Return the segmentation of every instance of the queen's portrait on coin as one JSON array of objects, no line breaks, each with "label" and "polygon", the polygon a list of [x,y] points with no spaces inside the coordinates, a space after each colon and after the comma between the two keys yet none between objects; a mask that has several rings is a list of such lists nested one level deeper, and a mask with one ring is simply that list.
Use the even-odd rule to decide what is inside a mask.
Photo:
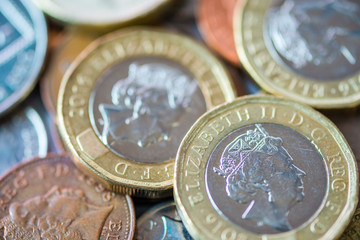
[{"label": "queen's portrait on coin", "polygon": [[99,103],[99,110],[101,114],[103,127],[101,134],[101,139],[107,146],[112,146],[122,140],[126,140],[134,143],[141,147],[146,147],[154,144],[168,141],[170,138],[171,129],[177,127],[183,113],[187,111],[191,111],[192,99],[191,97],[197,88],[197,83],[191,78],[183,73],[179,70],[163,64],[157,63],[149,63],[141,65],[136,63],[131,63],[128,72],[128,76],[124,79],[120,79],[112,86],[111,97],[111,104]]},{"label": "queen's portrait on coin", "polygon": [[10,205],[8,215],[0,220],[0,229],[4,229],[4,239],[21,239],[25,240],[36,239],[51,239],[74,240],[88,239],[91,240],[99,239],[101,231],[107,217],[114,207],[110,206],[98,206],[91,204],[83,190],[77,189],[65,188],[54,186],[46,193],[42,195],[36,196],[23,202],[15,202]]},{"label": "queen's portrait on coin", "polygon": [[344,58],[343,64],[345,69],[346,64],[352,65],[357,64],[359,52],[360,34],[359,36],[360,24],[360,19],[359,15],[360,11],[359,5],[354,2],[348,0],[340,1],[335,0],[317,1],[307,1],[285,0],[283,4],[279,7],[269,11],[269,33],[276,50],[288,60],[295,68],[300,69],[309,64],[320,65],[332,64],[335,60]]},{"label": "queen's portrait on coin", "polygon": [[283,140],[279,137],[270,136],[260,124],[255,124],[255,129],[249,130],[245,133],[235,138],[225,149],[222,154],[220,161],[219,168],[213,168],[215,172],[226,179],[226,192],[228,197],[237,202],[243,204],[248,204],[241,217],[243,219],[251,220],[256,222],[258,226],[267,225],[279,231],[287,231],[292,229],[288,219],[289,210],[298,203],[302,201],[305,196],[303,183],[302,179],[306,173],[294,165],[293,159],[283,145]]}]

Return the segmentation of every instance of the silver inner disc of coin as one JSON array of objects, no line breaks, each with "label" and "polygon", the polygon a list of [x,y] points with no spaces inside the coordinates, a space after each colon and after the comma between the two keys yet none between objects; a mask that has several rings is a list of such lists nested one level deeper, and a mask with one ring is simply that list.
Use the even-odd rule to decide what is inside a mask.
[{"label": "silver inner disc of coin", "polygon": [[259,234],[273,234],[290,231],[301,226],[314,216],[323,202],[328,184],[326,167],[323,158],[312,143],[305,137],[299,133],[287,127],[276,124],[264,123],[262,124],[253,124],[239,128],[226,136],[214,149],[207,164],[205,176],[207,192],[216,210],[230,221],[244,229]]},{"label": "silver inner disc of coin", "polygon": [[264,26],[266,44],[272,55],[277,61],[285,67],[302,76],[321,81],[333,81],[348,77],[360,71],[360,3],[355,0],[330,0],[326,1],[316,0],[277,0],[272,7],[268,9]]},{"label": "silver inner disc of coin", "polygon": [[89,109],[91,124],[101,141],[115,153],[127,159],[144,163],[151,163],[162,162],[174,158],[181,141],[188,130],[198,117],[206,111],[206,103],[201,91],[191,72],[183,66],[169,59],[158,57],[137,57],[122,61],[114,65],[102,74],[93,90],[90,98]]}]

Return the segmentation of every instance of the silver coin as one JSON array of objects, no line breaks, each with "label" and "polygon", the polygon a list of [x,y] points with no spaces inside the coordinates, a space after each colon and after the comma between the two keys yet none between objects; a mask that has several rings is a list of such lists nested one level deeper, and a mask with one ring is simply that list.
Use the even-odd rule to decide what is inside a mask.
[{"label": "silver coin", "polygon": [[140,240],[193,240],[189,234],[183,224],[178,213],[174,202],[167,202],[165,203],[159,204],[154,207],[142,215],[137,222],[135,237],[135,239]]},{"label": "silver coin", "polygon": [[48,149],[48,139],[46,129],[43,121],[36,109],[31,106],[27,106],[24,108],[19,110],[12,115],[0,121],[0,176],[6,171],[20,162],[35,157],[42,157],[46,156]]},{"label": "silver coin", "polygon": [[360,5],[358,1],[354,0],[344,0],[340,1],[336,0],[323,1],[319,0],[277,0],[272,8],[268,9],[266,20],[266,37],[268,47],[275,59],[288,69],[303,76],[322,81],[337,80],[350,76],[360,71]]},{"label": "silver coin", "polygon": [[272,234],[290,231],[310,220],[324,201],[328,184],[327,177],[327,170],[322,157],[316,148],[307,138],[291,129],[281,125],[269,123],[249,125],[238,129],[226,136],[216,147],[212,153],[207,164],[205,176],[206,182],[206,188],[214,206],[219,212],[230,221],[246,230],[259,234]]},{"label": "silver coin", "polygon": [[136,57],[118,63],[106,71],[100,78],[92,93],[89,103],[89,112],[92,125],[101,141],[115,153],[122,157],[145,163],[162,162],[174,158],[181,141],[187,131],[200,115],[206,111],[206,105],[205,100],[197,83],[193,76],[186,68],[171,60],[159,57]]},{"label": "silver coin", "polygon": [[27,96],[35,86],[37,78],[42,68],[46,52],[47,44],[47,29],[45,19],[41,11],[29,0],[1,0],[0,3],[0,116],[3,115]]}]

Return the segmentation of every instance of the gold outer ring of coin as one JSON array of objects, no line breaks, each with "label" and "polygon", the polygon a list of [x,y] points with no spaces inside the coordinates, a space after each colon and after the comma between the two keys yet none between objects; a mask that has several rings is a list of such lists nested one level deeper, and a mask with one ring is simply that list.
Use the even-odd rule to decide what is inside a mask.
[{"label": "gold outer ring of coin", "polygon": [[234,27],[235,41],[238,55],[244,67],[256,82],[265,90],[272,94],[287,97],[320,109],[335,109],[347,107],[354,107],[360,104],[360,89],[358,86],[360,83],[360,73],[336,81],[324,82],[315,81],[311,79],[296,74],[285,68],[274,59],[268,49],[264,39],[264,26],[267,9],[271,6],[273,0],[257,1],[243,1],[239,1],[236,7],[234,17]]},{"label": "gold outer ring of coin", "polygon": [[[187,229],[194,239],[295,239],[336,239],[343,232],[350,221],[356,207],[358,191],[358,174],[355,158],[349,146],[343,136],[333,123],[320,113],[305,105],[289,100],[272,96],[246,96],[237,99],[233,102],[222,105],[202,115],[187,133],[182,142],[176,157],[175,169],[174,198],[181,217]],[[272,123],[285,126],[305,136],[318,150],[327,168],[327,188],[322,203],[314,215],[299,227],[283,233],[263,235],[253,233],[231,222],[213,206],[205,185],[205,170],[210,156],[220,140],[237,129],[255,123]],[[333,156],[339,154],[345,174],[337,174],[327,157]],[[337,180],[346,187],[341,191],[336,190]],[[324,134],[320,139],[318,133]],[[195,146],[201,146],[200,150]]]},{"label": "gold outer ring of coin", "polygon": [[[95,29],[101,32],[105,32],[118,27],[139,24],[144,23],[151,22],[157,19],[164,14],[167,9],[171,8],[171,6],[175,4],[177,0],[158,0],[152,4],[152,6],[149,5],[147,9],[137,10],[132,15],[124,17],[123,14],[118,14],[111,19],[109,17],[107,13],[103,11],[104,16],[102,20],[100,17],[95,18],[90,16],[88,16],[81,18],[78,13],[80,11],[87,11],[79,9],[74,6],[70,10],[69,6],[67,9],[61,7],[61,5],[54,0],[33,0],[37,6],[43,10],[46,14],[62,22],[76,25],[82,27]],[[99,5],[96,10],[101,13],[103,2],[99,1]],[[122,8],[126,8],[128,6],[122,6]],[[63,4],[66,5],[67,3]]]},{"label": "gold outer ring of coin", "polygon": [[[80,167],[97,176],[113,191],[142,197],[157,198],[172,195],[174,159],[159,163],[148,164],[140,163],[123,158],[113,152],[103,144],[96,134],[91,124],[88,111],[90,94],[96,83],[98,78],[104,71],[115,63],[134,56],[149,56],[162,57],[176,62],[188,69],[194,76],[205,98],[206,108],[210,109],[222,103],[232,101],[235,97],[235,92],[229,75],[221,63],[206,49],[198,43],[191,39],[182,35],[159,30],[143,28],[130,28],[109,34],[97,40],[84,51],[65,74],[60,89],[57,110],[59,121],[59,131],[66,145],[74,155]],[[83,75],[90,70],[91,74]],[[129,41],[131,46],[128,46]]]},{"label": "gold outer ring of coin", "polygon": [[339,239],[340,240],[356,240],[360,239],[360,208],[358,208],[352,218],[350,223],[342,235]]}]

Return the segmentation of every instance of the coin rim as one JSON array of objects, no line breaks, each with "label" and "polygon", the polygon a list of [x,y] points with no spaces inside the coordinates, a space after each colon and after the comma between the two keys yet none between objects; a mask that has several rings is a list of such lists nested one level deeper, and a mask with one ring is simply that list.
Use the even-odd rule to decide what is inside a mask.
[{"label": "coin rim", "polygon": [[[69,160],[69,162],[73,162],[69,154],[65,153],[55,154],[57,153],[49,153],[44,157],[37,157],[31,158],[25,161],[23,161],[12,167],[1,176],[0,177],[0,182],[4,181],[4,180],[15,172],[28,165],[36,164],[36,162],[42,162],[53,161],[50,159],[54,159],[58,158],[61,159],[65,158]],[[129,210],[129,233],[127,238],[125,238],[129,240],[134,238],[135,233],[135,207],[133,202],[130,196],[128,195],[124,195],[126,203],[127,201],[127,206]]]},{"label": "coin rim", "polygon": [[[180,181],[184,174],[182,171],[184,167],[182,162],[185,156],[190,156],[186,153],[191,150],[189,147],[195,135],[211,120],[217,119],[225,110],[230,108],[235,110],[248,104],[252,104],[271,103],[291,108],[307,115],[311,119],[317,122],[322,126],[330,128],[329,132],[337,139],[334,141],[342,151],[348,166],[348,195],[341,212],[341,219],[337,218],[334,222],[332,228],[327,227],[326,231],[320,235],[320,239],[337,238],[346,228],[351,219],[351,217],[355,211],[358,200],[359,185],[358,181],[359,177],[356,159],[343,135],[333,123],[323,115],[310,107],[294,101],[284,98],[266,95],[250,95],[237,98],[234,102],[223,104],[206,113],[199,118],[184,137],[177,153],[175,165],[174,198],[177,207],[182,220],[187,229],[193,238],[206,240],[210,237],[206,234],[208,230],[197,226],[190,216],[190,211],[195,209],[188,209],[188,204],[184,204],[188,196],[184,196],[184,180]],[[329,197],[330,181],[329,183],[330,169],[327,174],[328,182],[327,191],[320,207],[308,220],[299,227],[288,232],[276,234],[256,234],[244,229],[239,226],[235,225],[218,213],[229,226],[235,226],[245,239],[294,239],[295,234],[291,235],[301,229],[305,226],[309,226],[315,218],[324,208],[326,201]],[[211,202],[206,190],[199,189],[205,199]],[[305,236],[306,238],[319,237],[319,235],[314,234],[314,236]],[[200,179],[200,181],[205,181],[205,179]],[[211,208],[216,209],[212,205]]]},{"label": "coin rim", "polygon": [[[270,93],[275,95],[287,97],[320,109],[328,109],[349,108],[354,107],[360,104],[360,89],[351,88],[353,81],[360,81],[360,70],[348,77],[340,78],[336,81],[326,82],[319,81],[299,75],[288,69],[274,59],[267,46],[264,36],[264,27],[265,21],[257,20],[255,27],[257,32],[261,32],[260,36],[255,39],[261,42],[261,46],[265,46],[264,51],[274,67],[279,73],[274,78],[270,77],[271,73],[266,73],[266,68],[262,62],[262,67],[257,67],[252,57],[249,53],[248,46],[249,41],[245,39],[244,20],[246,14],[253,11],[253,3],[257,6],[261,4],[262,8],[257,9],[256,17],[252,14],[255,20],[260,16],[265,18],[267,7],[271,5],[272,0],[258,1],[260,0],[246,0],[243,5],[240,0],[235,8],[234,21],[234,34],[237,53],[244,67],[256,82],[265,90]],[[301,89],[295,87],[300,85],[305,86],[309,86],[309,89],[315,88],[324,88],[324,97],[318,98],[309,94],[303,94]],[[347,84],[350,90],[355,92],[342,97],[339,89],[339,84]],[[335,89],[334,91],[339,91],[337,95],[334,96],[326,92],[326,88]],[[297,79],[298,81],[293,89],[290,89],[292,79]],[[275,81],[286,83],[285,88]],[[315,89],[313,94],[315,96]],[[287,79],[285,76],[289,76]]]},{"label": "coin rim", "polygon": [[42,72],[44,66],[43,65],[46,57],[48,41],[48,35],[47,24],[44,16],[42,12],[30,1],[25,1],[21,0],[19,1],[26,10],[30,17],[33,27],[35,39],[35,45],[34,56],[32,60],[32,64],[29,73],[27,73],[25,79],[24,84],[19,87],[9,95],[5,99],[0,105],[0,117],[7,115],[10,111],[21,103],[32,91],[35,87],[41,72]]},{"label": "coin rim", "polygon": [[99,29],[104,28],[114,28],[119,26],[123,26],[137,23],[137,22],[142,20],[147,19],[158,13],[160,13],[166,8],[174,2],[178,0],[162,0],[158,5],[153,7],[150,9],[130,18],[123,20],[114,19],[112,22],[111,20],[105,21],[95,22],[89,21],[82,19],[77,19],[73,17],[78,10],[71,12],[64,10],[59,6],[51,0],[33,0],[36,5],[45,13],[53,18],[65,23],[68,23],[84,27],[91,27]]},{"label": "coin rim", "polygon": [[[223,64],[204,47],[192,39],[184,35],[177,33],[173,33],[162,29],[138,27],[134,27],[115,32],[101,37],[88,46],[72,64],[65,74],[61,84],[57,106],[59,122],[58,123],[60,133],[67,147],[73,154],[80,168],[86,169],[99,178],[106,182],[108,187],[115,191],[143,197],[157,198],[171,195],[171,190],[173,186],[173,178],[169,179],[170,176],[165,177],[165,173],[160,176],[154,176],[151,182],[144,180],[129,180],[124,176],[110,174],[99,165],[90,159],[82,158],[80,148],[77,143],[74,136],[70,136],[66,128],[65,123],[69,117],[64,113],[62,104],[70,96],[65,96],[65,89],[72,76],[76,71],[81,62],[86,60],[88,56],[101,49],[100,45],[105,47],[108,42],[113,40],[126,38],[129,36],[135,36],[141,39],[144,34],[150,34],[171,44],[172,43],[184,42],[183,46],[187,46],[186,52],[191,52],[203,60],[207,65],[207,69],[216,69],[214,74],[219,78],[215,80],[221,93],[213,94],[203,90],[209,90],[210,88],[206,86],[207,79],[203,77],[197,80],[200,88],[205,98],[207,110],[215,106],[211,103],[212,98],[221,94],[225,101],[232,101],[235,97],[235,90],[229,74]],[[151,168],[155,172],[161,171],[169,164],[173,165],[176,158],[160,163],[152,163],[154,164],[134,162],[121,157],[114,153],[101,142],[91,125],[88,108],[88,104],[86,104],[86,110],[85,117],[88,125],[87,129],[91,128],[97,138],[93,141],[100,141],[102,145],[109,150],[110,154],[116,159],[118,163],[125,163],[131,165],[139,166],[143,169]],[[131,57],[127,52],[122,59]],[[170,57],[170,53],[166,53],[166,56],[175,61],[178,61]],[[95,86],[97,80],[92,80],[92,86]],[[154,56],[150,54],[143,52],[143,55]],[[188,67],[179,62],[182,66]],[[88,103],[91,91],[87,100]],[[197,74],[188,69],[195,75]]]}]

